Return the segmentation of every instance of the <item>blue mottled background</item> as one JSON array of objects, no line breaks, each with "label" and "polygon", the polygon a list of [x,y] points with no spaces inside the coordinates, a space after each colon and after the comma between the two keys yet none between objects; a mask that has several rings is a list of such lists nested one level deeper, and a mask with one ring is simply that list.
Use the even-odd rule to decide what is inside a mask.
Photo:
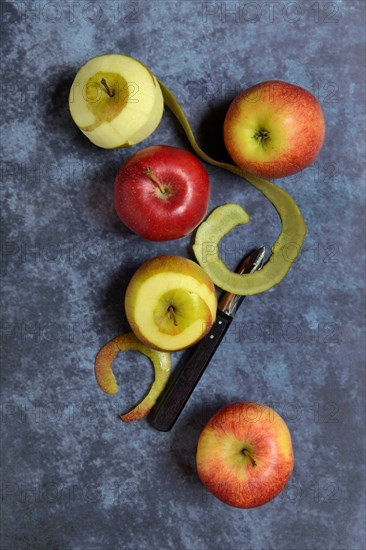
[{"label": "blue mottled background", "polygon": [[[363,0],[248,2],[149,1],[51,2],[1,2],[2,57],[1,104],[3,113],[2,202],[2,445],[2,550],[208,549],[299,550],[327,549],[358,550],[364,548],[363,446],[364,424],[364,181],[363,164],[364,62],[364,4]],[[167,243],[146,243],[123,227],[113,210],[113,178],[124,160],[143,146],[162,143],[189,148],[183,132],[168,111],[157,130],[145,143],[127,150],[106,151],[93,146],[73,124],[67,107],[68,90],[79,67],[94,55],[117,51],[140,59],[177,95],[204,149],[223,159],[222,120],[231,99],[242,89],[265,79],[281,78],[310,89],[321,101],[327,122],[326,142],[316,163],[301,174],[278,182],[297,200],[307,222],[308,234],[302,253],[287,278],[273,291],[247,299],[172,433],[157,433],[146,421],[124,425],[116,415],[134,404],[151,384],[152,372],[147,360],[130,351],[116,361],[121,392],[113,398],[102,393],[94,381],[93,360],[100,345],[128,328],[123,309],[124,292],[132,272],[145,260],[162,253],[189,255],[190,237]],[[229,508],[204,490],[195,472],[195,451],[198,435],[211,414],[225,403],[248,399],[270,404],[286,419],[292,433],[296,462],[293,475],[283,494],[269,504],[250,511]],[[273,207],[253,187],[226,173],[208,166],[212,184],[211,208],[232,200],[245,206],[252,218],[249,226],[235,230],[222,244],[227,263],[233,266],[252,246],[273,243],[281,226]],[[173,355],[174,366],[182,357]]]}]

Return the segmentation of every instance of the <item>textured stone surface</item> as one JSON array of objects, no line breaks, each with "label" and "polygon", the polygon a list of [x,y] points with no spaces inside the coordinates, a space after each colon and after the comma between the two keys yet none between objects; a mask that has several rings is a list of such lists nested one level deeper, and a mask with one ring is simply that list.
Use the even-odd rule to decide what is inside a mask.
[{"label": "textured stone surface", "polygon": [[[93,550],[145,548],[291,550],[334,548],[360,550],[364,547],[362,470],[364,379],[363,223],[362,116],[364,107],[363,2],[358,0],[323,2],[120,2],[7,2],[2,3],[3,58],[2,97],[3,118],[2,325],[3,366],[2,371],[2,550]],[[221,128],[226,106],[239,90],[264,79],[279,78],[303,85],[319,97],[327,120],[327,139],[317,163],[302,174],[279,182],[298,202],[309,228],[303,252],[285,281],[271,292],[247,299],[172,433],[158,433],[145,421],[125,426],[116,417],[141,397],[153,378],[148,363],[130,352],[116,361],[121,392],[115,397],[104,396],[95,383],[92,363],[99,346],[128,327],[122,305],[128,279],[141,262],[161,253],[189,254],[190,239],[154,244],[143,241],[123,227],[113,211],[113,179],[121,163],[138,149],[107,151],[95,147],[75,128],[67,109],[68,90],[78,68],[91,57],[106,52],[122,52],[141,59],[177,95],[205,149],[223,158]],[[249,399],[272,404],[288,423],[293,437],[296,465],[292,479],[282,496],[260,509],[242,511],[225,506],[205,491],[195,473],[195,449],[199,432],[212,413],[225,403]],[[270,203],[247,184],[222,171],[208,167],[213,187],[210,207],[234,200],[244,205],[252,217],[250,225],[237,231],[224,242],[227,261],[233,266],[252,245],[272,244],[280,225]],[[189,148],[182,131],[168,111],[157,130],[142,146],[163,143]]]}]

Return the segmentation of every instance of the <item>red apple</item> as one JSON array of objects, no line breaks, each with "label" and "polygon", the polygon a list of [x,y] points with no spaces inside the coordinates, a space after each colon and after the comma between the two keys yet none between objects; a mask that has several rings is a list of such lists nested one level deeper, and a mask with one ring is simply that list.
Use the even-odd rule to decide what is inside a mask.
[{"label": "red apple", "polygon": [[212,494],[227,504],[239,508],[251,508],[263,505],[278,495],[290,478],[293,468],[294,460],[290,433],[283,419],[273,410],[267,406],[252,402],[241,402],[226,406],[217,412],[209,421],[203,430],[199,438],[196,458],[198,474],[202,482]]},{"label": "red apple", "polygon": [[311,164],[317,157],[323,144],[325,133],[325,122],[321,107],[315,96],[305,89],[292,84],[275,80],[258,84],[248,89],[235,98],[229,108],[224,121],[224,139],[227,150],[235,163],[244,170],[259,176],[271,178],[285,177],[300,171]]},{"label": "red apple", "polygon": [[202,164],[194,155],[187,151],[179,148],[165,145],[158,145],[149,147],[141,150],[128,159],[122,167],[115,180],[114,203],[118,215],[125,225],[138,235],[146,239],[154,241],[160,241],[176,239],[184,236],[192,232],[202,220],[207,212],[210,195],[210,186],[208,173]]}]

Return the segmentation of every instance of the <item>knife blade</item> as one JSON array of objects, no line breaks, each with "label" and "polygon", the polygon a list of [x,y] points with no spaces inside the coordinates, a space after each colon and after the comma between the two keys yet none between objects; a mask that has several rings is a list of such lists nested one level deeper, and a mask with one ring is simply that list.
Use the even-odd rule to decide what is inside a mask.
[{"label": "knife blade", "polygon": [[[238,308],[245,297],[231,293],[225,292],[219,302],[216,320],[207,335],[196,345],[192,354],[184,365],[174,373],[171,380],[150,415],[151,424],[159,431],[167,431],[171,430],[200,379],[219,345],[226,333],[233,319]],[[240,274],[251,273],[261,268],[264,261],[265,247],[261,247],[247,256],[240,265],[236,272]]]}]

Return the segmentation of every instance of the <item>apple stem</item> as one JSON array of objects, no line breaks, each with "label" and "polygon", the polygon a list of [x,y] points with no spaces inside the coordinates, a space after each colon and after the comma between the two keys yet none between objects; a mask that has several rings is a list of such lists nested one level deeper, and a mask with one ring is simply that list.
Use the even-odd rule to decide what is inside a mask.
[{"label": "apple stem", "polygon": [[173,306],[169,306],[168,310],[169,314],[168,314],[170,319],[173,319],[173,322],[176,327],[177,325],[177,323],[175,315],[174,308]]},{"label": "apple stem", "polygon": [[148,176],[159,188],[159,189],[163,195],[164,193],[165,195],[166,191],[163,184],[162,184],[156,176],[151,170],[148,166],[144,171]]},{"label": "apple stem", "polygon": [[104,87],[106,91],[110,98],[114,96],[114,92],[109,86],[104,78],[102,78],[101,81],[101,83]]},{"label": "apple stem", "polygon": [[249,458],[251,462],[253,467],[255,467],[257,465],[256,462],[250,453],[245,447],[242,451],[242,453],[243,455],[248,457]]},{"label": "apple stem", "polygon": [[255,133],[254,138],[261,143],[262,143],[269,139],[269,132],[266,130],[262,130],[259,130]]}]

